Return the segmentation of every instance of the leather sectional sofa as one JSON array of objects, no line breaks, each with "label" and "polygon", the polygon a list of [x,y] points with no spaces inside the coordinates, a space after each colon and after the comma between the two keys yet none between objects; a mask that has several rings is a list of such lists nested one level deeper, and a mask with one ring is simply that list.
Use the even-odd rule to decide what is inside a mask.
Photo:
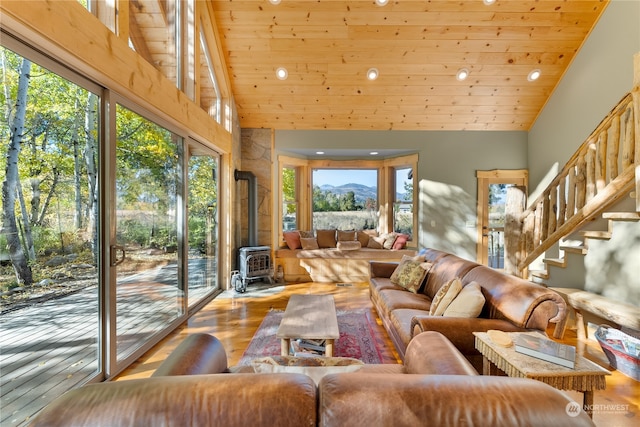
[{"label": "leather sectional sofa", "polygon": [[33,419],[32,426],[223,426],[231,427],[312,426],[457,426],[594,426],[585,411],[568,414],[566,408],[574,403],[563,393],[543,383],[528,379],[480,376],[450,342],[439,333],[427,332],[416,337],[407,349],[404,365],[365,365],[358,371],[351,373],[333,373],[325,375],[317,385],[310,377],[301,373],[234,373],[226,367],[226,353],[217,338],[204,334],[192,334],[164,361],[151,378],[121,381],[87,385],[69,392],[52,402]]},{"label": "leather sectional sofa", "polygon": [[[481,370],[482,358],[475,348],[475,338],[471,332],[483,332],[493,329],[505,331],[528,331],[533,330],[546,331],[549,322],[559,322],[566,317],[566,303],[560,295],[549,289],[517,277],[502,273],[490,268],[445,252],[433,249],[419,251],[425,262],[432,264],[420,288],[414,293],[392,282],[391,277],[399,263],[371,261],[370,297],[399,354],[403,357],[407,346],[414,336],[425,331],[436,331],[445,335],[476,369]],[[476,281],[485,300],[479,316],[471,318],[429,315],[433,299],[444,285],[455,278],[459,278],[463,288]]]}]

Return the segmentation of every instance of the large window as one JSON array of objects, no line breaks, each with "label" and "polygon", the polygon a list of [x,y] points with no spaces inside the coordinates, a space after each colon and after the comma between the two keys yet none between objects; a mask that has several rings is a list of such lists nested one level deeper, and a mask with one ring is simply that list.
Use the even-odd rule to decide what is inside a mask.
[{"label": "large window", "polygon": [[5,161],[0,169],[2,222],[0,237],[0,291],[2,295],[0,318],[0,389],[2,404],[0,425],[21,425],[51,401],[68,390],[88,382],[112,378],[186,319],[186,313],[207,301],[219,287],[218,191],[219,157],[209,146],[189,151],[197,143],[186,137],[188,131],[170,124],[121,95],[88,80],[3,33],[0,53],[2,119],[0,123],[0,155]]},{"label": "large window", "polygon": [[[416,186],[416,173],[418,156],[413,155],[377,160],[309,160],[279,155],[280,175],[279,180],[281,189],[279,229],[283,231],[299,230],[338,229],[344,230],[355,229],[373,229],[380,233],[385,233],[393,231],[410,235],[410,243],[415,245],[414,232],[417,226],[416,195],[413,190]],[[281,243],[285,245],[280,234]]]},{"label": "large window", "polygon": [[218,213],[219,209],[218,188],[219,158],[198,145],[189,159],[188,168],[188,209],[187,213],[188,229],[188,297],[189,307],[192,307],[213,291],[219,288],[218,277],[219,253],[218,249],[219,221]]},{"label": "large window", "polygon": [[394,170],[394,177],[395,187],[393,209],[393,231],[400,233],[409,235],[412,241],[414,225],[414,217],[413,168],[409,167],[396,167]]},{"label": "large window", "polygon": [[298,206],[297,175],[296,167],[290,167],[284,166],[282,170],[281,186],[282,190],[282,219],[283,231],[290,231],[298,228],[297,217]]},{"label": "large window", "polygon": [[313,229],[338,229],[343,230],[378,229],[378,169],[313,169],[312,176],[313,189],[312,198],[313,219],[312,224]]},{"label": "large window", "polygon": [[138,349],[152,336],[163,329],[184,312],[180,298],[184,296],[179,282],[178,269],[179,256],[177,211],[178,207],[178,137],[166,129],[118,104],[116,114],[117,141],[116,148],[116,244],[122,252],[122,257],[117,264],[117,287],[116,322],[118,359],[122,360]]},{"label": "large window", "polygon": [[[99,375],[100,344],[99,290],[102,285],[100,276],[99,191],[102,178],[99,174],[100,120],[100,88],[76,76],[72,78],[62,70],[51,71],[53,63],[37,54],[26,57],[0,46],[0,71],[3,77],[0,98],[3,118],[0,122],[0,155],[5,161],[0,171],[2,186],[2,222],[0,238],[0,291],[3,295],[0,317],[0,385],[2,406],[0,425],[19,425],[58,395]],[[3,44],[12,41],[3,34]]]}]

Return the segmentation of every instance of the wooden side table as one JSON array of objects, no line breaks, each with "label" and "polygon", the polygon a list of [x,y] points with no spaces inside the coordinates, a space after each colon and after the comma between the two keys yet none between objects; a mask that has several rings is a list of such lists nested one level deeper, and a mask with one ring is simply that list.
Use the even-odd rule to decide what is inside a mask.
[{"label": "wooden side table", "polygon": [[329,357],[333,356],[334,340],[340,338],[334,299],[332,295],[317,295],[295,294],[290,297],[281,323],[276,333],[277,338],[281,338],[281,355],[285,356],[289,355],[290,339],[314,339],[325,340],[325,355]]},{"label": "wooden side table", "polygon": [[[561,390],[571,390],[583,392],[583,408],[592,418],[592,412],[595,390],[602,390],[606,388],[606,375],[610,375],[609,371],[577,354],[574,369],[569,368],[516,352],[514,346],[506,347],[495,344],[485,332],[474,332],[476,349],[483,355],[483,375],[497,375],[501,371],[511,377],[529,378],[543,382]],[[512,332],[508,334],[514,343],[518,334],[524,334],[540,336],[537,332]]]}]

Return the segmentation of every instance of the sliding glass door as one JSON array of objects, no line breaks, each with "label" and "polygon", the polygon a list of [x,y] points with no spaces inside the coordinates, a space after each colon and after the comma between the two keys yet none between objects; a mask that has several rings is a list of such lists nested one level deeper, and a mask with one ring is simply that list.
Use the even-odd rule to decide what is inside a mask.
[{"label": "sliding glass door", "polygon": [[183,293],[178,269],[180,258],[178,243],[179,171],[178,167],[180,138],[165,128],[118,104],[116,108],[115,199],[116,244],[111,246],[111,263],[116,269],[116,315],[117,357],[119,361],[136,351],[154,335],[164,329],[184,312],[182,302]]},{"label": "sliding glass door", "polygon": [[193,143],[190,147],[191,155],[188,162],[188,198],[187,217],[189,234],[188,241],[188,306],[192,307],[211,293],[219,289],[218,276],[219,255],[218,246],[219,229],[218,224],[218,181],[219,159],[214,153],[205,149],[201,145]]}]

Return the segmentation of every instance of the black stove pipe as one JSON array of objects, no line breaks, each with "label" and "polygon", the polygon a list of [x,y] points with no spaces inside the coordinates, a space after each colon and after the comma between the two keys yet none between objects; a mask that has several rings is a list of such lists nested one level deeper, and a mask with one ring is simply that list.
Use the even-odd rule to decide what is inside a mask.
[{"label": "black stove pipe", "polygon": [[234,172],[234,177],[236,181],[245,180],[248,182],[248,246],[258,246],[258,195],[257,178],[252,172],[246,171],[241,171],[236,169]]}]

